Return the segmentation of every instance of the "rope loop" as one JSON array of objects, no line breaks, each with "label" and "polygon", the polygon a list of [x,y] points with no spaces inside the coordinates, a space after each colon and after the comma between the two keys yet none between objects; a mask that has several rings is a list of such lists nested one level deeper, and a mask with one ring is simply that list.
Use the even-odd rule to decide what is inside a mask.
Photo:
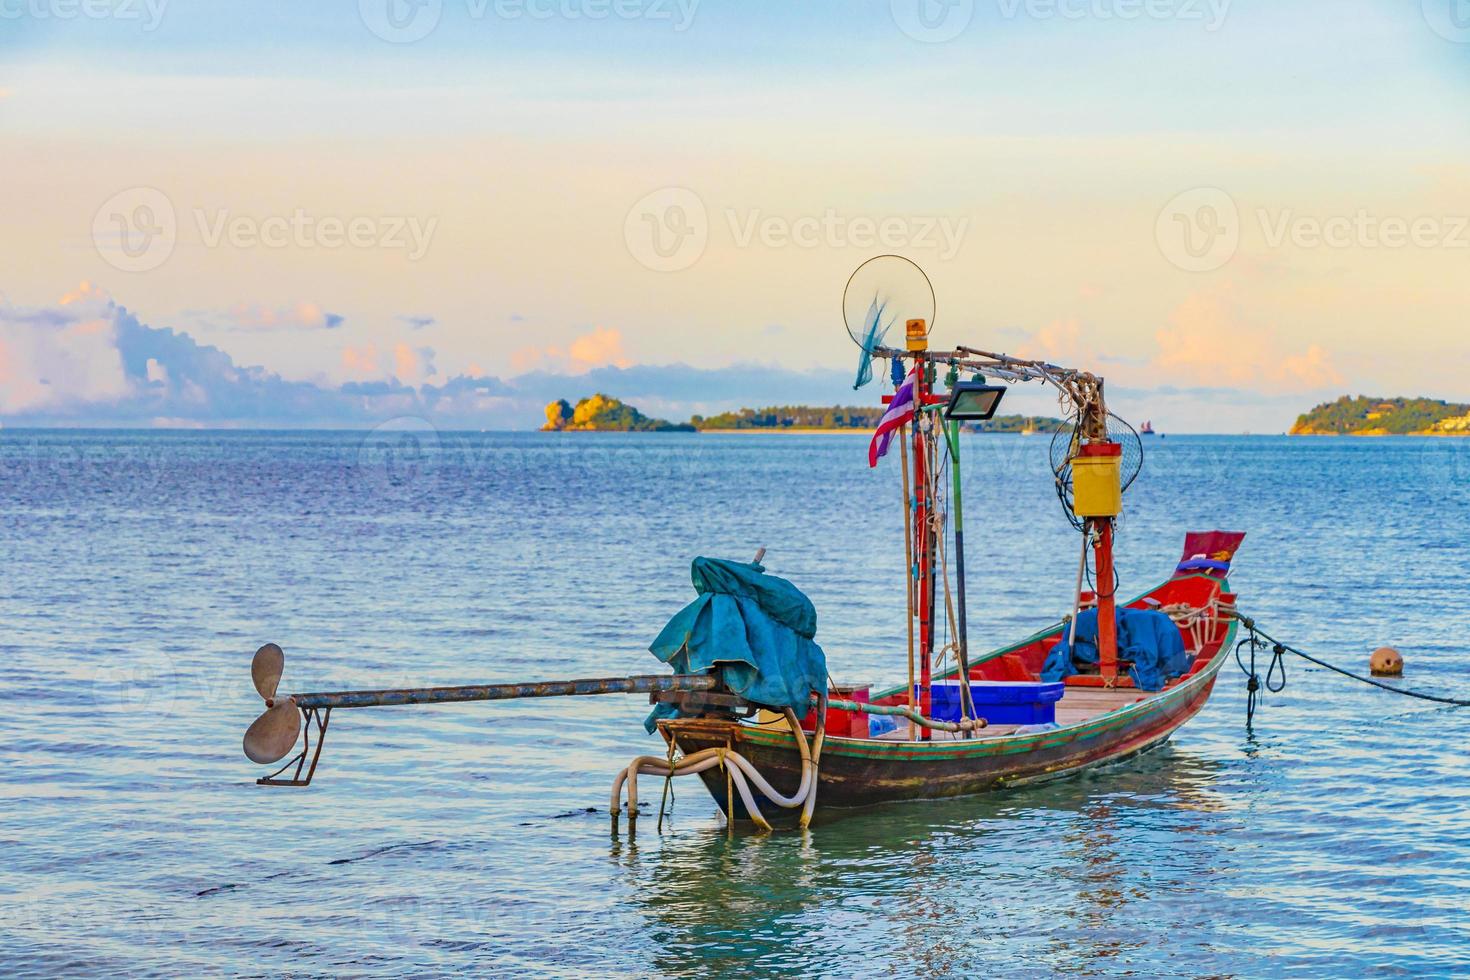
[{"label": "rope loop", "polygon": [[[1263,683],[1256,670],[1256,651],[1270,644],[1271,658],[1264,681],[1264,687],[1268,692],[1279,693],[1285,689],[1287,682],[1286,654],[1290,653],[1320,667],[1388,692],[1408,697],[1456,707],[1470,707],[1470,699],[1446,697],[1395,686],[1341,668],[1276,639],[1257,626],[1253,617],[1236,616],[1249,635],[1236,643],[1235,658],[1247,680],[1247,726],[1249,730]],[[1249,649],[1249,666],[1242,659],[1242,649]]]}]

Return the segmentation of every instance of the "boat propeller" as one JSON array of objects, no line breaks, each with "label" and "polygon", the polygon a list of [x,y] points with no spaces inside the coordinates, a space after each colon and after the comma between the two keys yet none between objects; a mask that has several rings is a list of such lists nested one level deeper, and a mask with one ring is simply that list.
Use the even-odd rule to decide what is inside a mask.
[{"label": "boat propeller", "polygon": [[243,739],[244,754],[253,762],[264,765],[274,763],[285,757],[295,745],[301,730],[301,713],[295,700],[290,697],[278,700],[275,696],[284,667],[284,653],[278,645],[269,642],[258,649],[252,660],[251,673],[255,688],[265,702],[266,709],[248,728]]}]

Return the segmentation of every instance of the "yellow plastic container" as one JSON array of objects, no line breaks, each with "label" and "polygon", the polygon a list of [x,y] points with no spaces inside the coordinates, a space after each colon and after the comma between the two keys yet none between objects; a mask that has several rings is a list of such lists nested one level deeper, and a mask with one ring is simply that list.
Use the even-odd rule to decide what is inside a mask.
[{"label": "yellow plastic container", "polygon": [[1084,447],[1084,453],[1075,457],[1071,460],[1073,478],[1074,512],[1081,517],[1115,517],[1121,513],[1121,455],[1111,454],[1090,454],[1086,451],[1094,447]]}]

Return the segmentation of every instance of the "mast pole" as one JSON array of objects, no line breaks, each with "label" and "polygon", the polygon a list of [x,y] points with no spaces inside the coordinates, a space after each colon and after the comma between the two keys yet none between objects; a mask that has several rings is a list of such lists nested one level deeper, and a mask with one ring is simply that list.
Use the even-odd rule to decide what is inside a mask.
[{"label": "mast pole", "polygon": [[908,707],[917,711],[917,694],[915,656],[915,635],[914,622],[916,602],[916,585],[912,515],[915,506],[911,490],[907,440],[910,434],[901,426],[899,440],[903,478],[903,510],[905,553],[905,568],[907,627]]},{"label": "mast pole", "polygon": [[[1088,511],[1087,527],[1093,532],[1094,562],[1095,573],[1094,592],[1097,600],[1098,626],[1099,673],[1106,685],[1113,686],[1118,674],[1117,651],[1116,593],[1113,549],[1115,520],[1121,506],[1121,489],[1118,485],[1118,466],[1115,461],[1111,471],[1112,487],[1111,499]],[[1087,444],[1081,448],[1084,455],[1098,454],[1111,456],[1117,461],[1121,449],[1109,438],[1103,380],[1094,378],[1091,396],[1082,408]]]},{"label": "mast pole", "polygon": [[[919,711],[927,717],[932,715],[932,667],[934,579],[934,537],[930,519],[933,502],[930,498],[928,471],[931,464],[929,457],[930,433],[926,433],[924,411],[932,396],[927,349],[927,324],[922,318],[906,322],[907,347],[913,357],[916,373],[914,402],[915,408],[913,431],[915,511],[913,518],[914,536],[918,560],[916,585],[919,619]],[[920,738],[927,741],[931,736],[926,728]]]},{"label": "mast pole", "polygon": [[1114,569],[1113,560],[1113,520],[1110,516],[1091,519],[1096,530],[1095,545],[1095,568],[1097,580],[1094,584],[1097,601],[1098,620],[1099,674],[1109,682],[1118,676]]},{"label": "mast pole", "polygon": [[952,509],[954,517],[954,530],[958,615],[957,658],[960,669],[960,688],[963,718],[976,718],[970,681],[967,639],[967,619],[960,463],[960,447],[961,423],[956,420],[948,423],[946,432],[952,470]]}]

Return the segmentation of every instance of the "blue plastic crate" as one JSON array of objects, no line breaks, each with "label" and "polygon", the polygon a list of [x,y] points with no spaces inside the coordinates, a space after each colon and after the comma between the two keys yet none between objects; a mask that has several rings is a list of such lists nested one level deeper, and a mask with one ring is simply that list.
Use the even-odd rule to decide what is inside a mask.
[{"label": "blue plastic crate", "polygon": [[[1060,682],[972,681],[970,687],[977,714],[991,724],[1022,725],[1055,723],[1055,703],[1062,698],[1066,686]],[[931,688],[932,717],[938,720],[954,722],[961,718],[960,686],[958,681],[935,682]]]}]

